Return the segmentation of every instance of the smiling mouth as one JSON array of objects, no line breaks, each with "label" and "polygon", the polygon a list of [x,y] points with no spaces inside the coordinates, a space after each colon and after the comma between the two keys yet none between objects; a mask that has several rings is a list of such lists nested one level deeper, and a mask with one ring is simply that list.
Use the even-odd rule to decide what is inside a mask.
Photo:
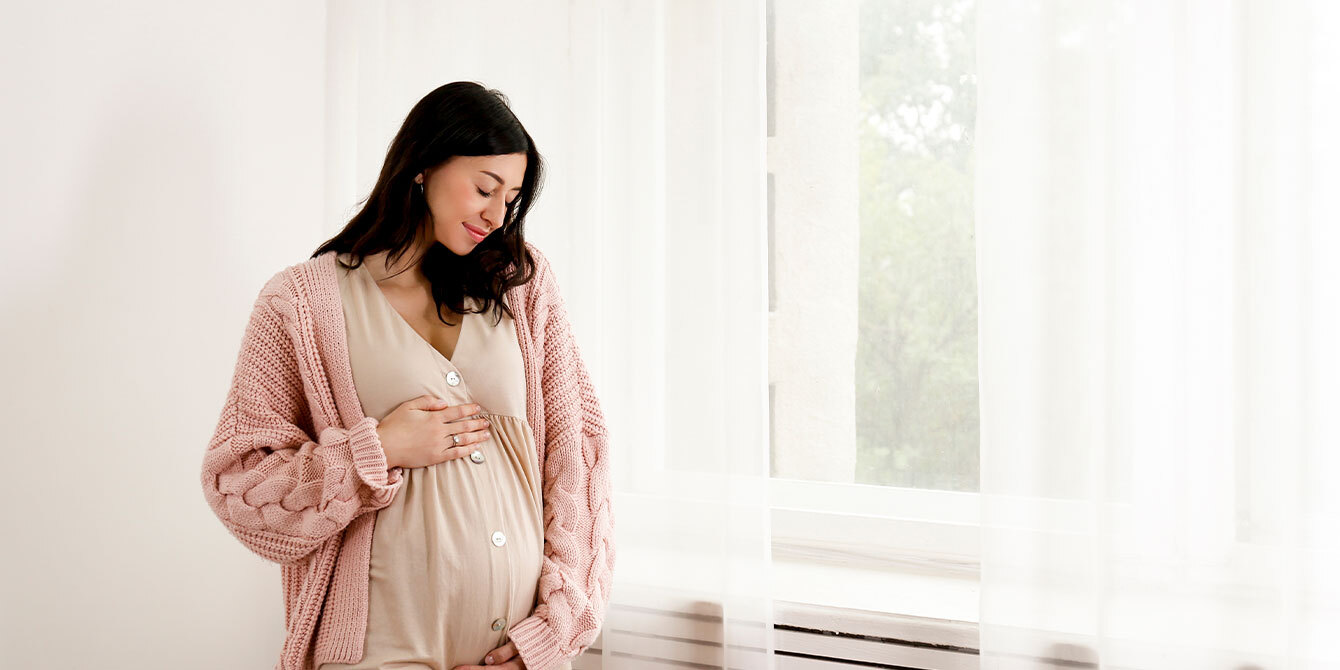
[{"label": "smiling mouth", "polygon": [[487,232],[463,222],[462,225],[470,234],[473,239],[477,242],[481,241],[487,236]]}]

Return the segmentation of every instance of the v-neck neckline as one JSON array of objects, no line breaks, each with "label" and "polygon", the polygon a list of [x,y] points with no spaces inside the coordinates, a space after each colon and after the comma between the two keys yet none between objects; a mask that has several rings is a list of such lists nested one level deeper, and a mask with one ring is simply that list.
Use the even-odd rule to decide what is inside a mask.
[{"label": "v-neck neckline", "polygon": [[466,319],[469,314],[460,315],[461,322],[451,358],[447,356],[416,330],[412,326],[394,306],[380,288],[375,279],[367,269],[365,263],[360,263],[357,269],[362,271],[371,288],[378,296],[380,302],[405,329],[439,358],[455,368],[454,360],[460,355],[462,345],[465,341],[466,329]]}]

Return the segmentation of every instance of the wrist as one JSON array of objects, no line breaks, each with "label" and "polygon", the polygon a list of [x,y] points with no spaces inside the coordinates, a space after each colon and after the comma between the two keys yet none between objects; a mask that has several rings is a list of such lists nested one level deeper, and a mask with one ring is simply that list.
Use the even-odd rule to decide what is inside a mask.
[{"label": "wrist", "polygon": [[385,449],[385,444],[380,425],[376,427],[379,448],[381,448],[383,452],[388,470],[398,465],[393,459],[391,453]]}]

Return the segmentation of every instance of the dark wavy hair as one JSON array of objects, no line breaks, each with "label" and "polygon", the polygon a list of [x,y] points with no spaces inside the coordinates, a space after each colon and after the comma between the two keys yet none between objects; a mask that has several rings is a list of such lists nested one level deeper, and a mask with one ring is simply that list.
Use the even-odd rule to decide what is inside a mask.
[{"label": "dark wavy hair", "polygon": [[508,205],[501,230],[495,231],[462,257],[434,240],[420,262],[420,269],[431,285],[440,321],[443,304],[458,314],[466,313],[464,301],[468,295],[481,303],[474,313],[494,312],[496,326],[504,313],[515,318],[502,296],[512,287],[531,281],[536,264],[524,241],[524,220],[540,190],[544,166],[533,140],[510,108],[506,95],[475,82],[457,81],[437,87],[413,106],[390,145],[377,182],[359,210],[338,233],[313,252],[312,259],[328,251],[351,254],[352,266],[337,260],[346,270],[360,266],[366,256],[386,251],[391,267],[412,247],[422,227],[432,226],[425,198],[412,182],[417,173],[437,166],[456,156],[483,156],[526,153],[527,161],[520,194]]}]

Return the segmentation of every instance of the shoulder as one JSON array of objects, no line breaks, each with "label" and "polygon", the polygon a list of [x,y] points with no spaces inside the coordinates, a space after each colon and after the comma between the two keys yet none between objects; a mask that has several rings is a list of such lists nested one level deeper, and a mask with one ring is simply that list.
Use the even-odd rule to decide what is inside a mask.
[{"label": "shoulder", "polygon": [[532,278],[532,282],[539,280],[542,275],[548,275],[551,271],[551,266],[549,260],[533,242],[529,241],[524,242],[525,247],[531,256],[535,267],[535,272]]},{"label": "shoulder", "polygon": [[526,240],[525,245],[533,260],[535,271],[527,285],[530,300],[543,303],[553,300],[557,295],[557,287],[552,266],[549,260],[536,245]]},{"label": "shoulder", "polygon": [[559,294],[554,272],[549,260],[541,250],[533,243],[526,241],[525,246],[531,257],[533,265],[533,272],[528,282],[514,287],[517,299],[509,304],[517,306],[525,313],[528,330],[535,342],[546,342],[546,330],[550,321],[562,311],[562,299]]},{"label": "shoulder", "polygon": [[336,252],[330,251],[287,266],[274,273],[262,286],[257,297],[257,308],[263,303],[274,309],[286,317],[308,309],[313,302],[320,302],[324,292],[328,293],[331,285],[338,289],[338,284],[333,284]]}]

